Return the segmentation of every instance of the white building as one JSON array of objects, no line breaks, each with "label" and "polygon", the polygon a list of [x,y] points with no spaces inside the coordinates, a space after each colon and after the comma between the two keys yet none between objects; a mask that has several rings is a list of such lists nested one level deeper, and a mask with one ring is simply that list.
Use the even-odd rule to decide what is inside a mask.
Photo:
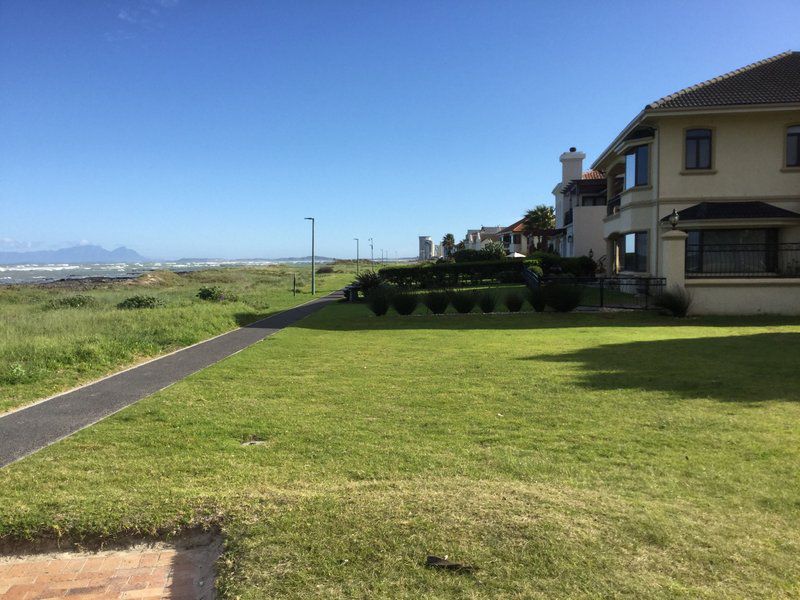
[{"label": "white building", "polygon": [[468,230],[464,241],[466,249],[477,250],[481,250],[490,242],[500,242],[501,238],[499,232],[503,229],[501,226],[489,227],[481,226],[481,229],[472,229]]},{"label": "white building", "polygon": [[573,147],[559,157],[562,167],[562,180],[552,189],[555,198],[556,230],[563,230],[556,242],[556,248],[561,255],[565,257],[594,255],[595,258],[600,258],[607,248],[603,232],[603,220],[606,214],[606,178],[602,172],[593,170],[583,171],[583,161],[586,155]]},{"label": "white building", "polygon": [[419,236],[419,260],[430,260],[437,257],[437,245],[435,244],[430,236]]}]

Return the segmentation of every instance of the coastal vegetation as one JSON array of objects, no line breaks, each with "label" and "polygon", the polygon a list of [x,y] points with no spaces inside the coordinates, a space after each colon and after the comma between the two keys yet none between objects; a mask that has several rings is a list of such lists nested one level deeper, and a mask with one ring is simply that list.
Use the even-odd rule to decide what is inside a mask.
[{"label": "coastal vegetation", "polygon": [[[70,388],[137,362],[192,344],[310,299],[310,266],[277,266],[213,269],[180,274],[164,271],[147,273],[135,279],[110,282],[73,280],[45,285],[0,286],[0,412]],[[336,263],[332,273],[317,274],[318,293],[324,293],[341,287],[352,279],[356,267],[348,263]],[[292,288],[295,273],[299,292],[294,296]]]},{"label": "coastal vegetation", "polygon": [[[219,528],[227,539],[218,583],[223,598],[722,598],[795,597],[800,579],[800,523],[796,482],[800,479],[800,371],[792,357],[800,355],[800,319],[770,317],[680,319],[643,312],[585,314],[545,312],[402,317],[393,312],[378,320],[360,304],[336,303],[262,342],[178,383],[0,472],[0,541],[51,538],[93,546],[113,538],[166,536],[192,527]],[[423,565],[429,553],[476,567],[473,573],[437,571]]]}]

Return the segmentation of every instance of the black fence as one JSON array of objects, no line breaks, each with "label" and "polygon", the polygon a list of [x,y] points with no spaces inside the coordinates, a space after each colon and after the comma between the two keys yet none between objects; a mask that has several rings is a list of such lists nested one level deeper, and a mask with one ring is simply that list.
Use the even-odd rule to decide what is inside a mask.
[{"label": "black fence", "polygon": [[771,244],[686,244],[686,277],[800,277],[800,243],[775,243]]},{"label": "black fence", "polygon": [[580,285],[584,290],[581,306],[603,308],[645,309],[654,308],[655,298],[665,290],[666,282],[665,278],[641,277],[579,277],[575,278],[551,277],[540,277],[526,268],[522,273],[527,287],[534,287],[556,283]]}]

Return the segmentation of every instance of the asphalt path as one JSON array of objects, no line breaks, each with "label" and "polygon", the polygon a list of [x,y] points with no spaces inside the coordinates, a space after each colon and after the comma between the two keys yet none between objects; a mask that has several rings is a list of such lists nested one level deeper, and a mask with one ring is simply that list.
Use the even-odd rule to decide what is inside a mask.
[{"label": "asphalt path", "polygon": [[103,419],[116,412],[184,378],[242,350],[263,339],[270,336],[310,315],[331,302],[342,298],[341,291],[331,294],[268,317],[243,327],[177,351],[86,385],[12,412],[0,417],[0,468],[12,463]]}]

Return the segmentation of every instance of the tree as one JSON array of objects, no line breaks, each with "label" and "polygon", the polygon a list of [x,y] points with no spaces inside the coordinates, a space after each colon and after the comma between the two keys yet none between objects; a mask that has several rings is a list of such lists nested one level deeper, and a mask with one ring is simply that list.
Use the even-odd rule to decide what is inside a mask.
[{"label": "tree", "polygon": [[449,256],[452,252],[455,246],[455,239],[453,233],[447,233],[443,238],[441,244],[443,251],[444,256]]},{"label": "tree", "polygon": [[536,236],[540,237],[539,248],[547,248],[547,236],[541,234],[538,230],[553,229],[555,226],[555,212],[553,207],[541,204],[526,212],[523,221],[525,235],[529,238]]}]

